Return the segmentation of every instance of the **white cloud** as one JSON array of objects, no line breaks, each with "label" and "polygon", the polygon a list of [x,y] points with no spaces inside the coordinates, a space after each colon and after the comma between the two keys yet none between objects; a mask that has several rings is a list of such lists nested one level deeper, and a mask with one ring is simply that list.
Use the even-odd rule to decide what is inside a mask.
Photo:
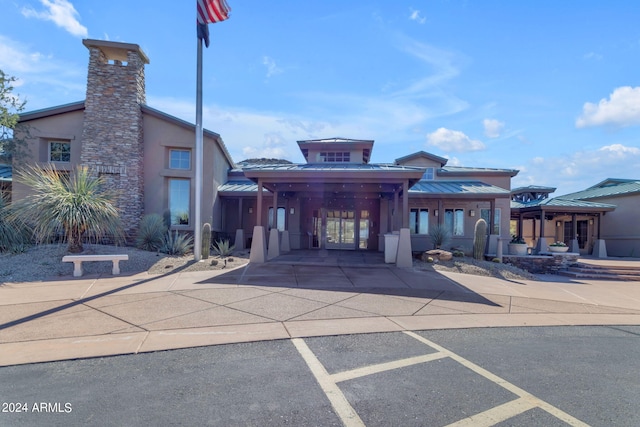
[{"label": "white cloud", "polygon": [[505,123],[495,119],[484,119],[483,122],[484,129],[484,133],[487,137],[492,138],[498,138],[501,134],[502,130],[504,129]]},{"label": "white cloud", "polygon": [[609,125],[619,127],[623,127],[635,125],[640,125],[640,87],[632,87],[626,86],[615,89],[608,99],[601,99],[597,105],[589,102],[585,103],[583,107],[583,113],[576,121],[576,127],[581,128],[592,126]]},{"label": "white cloud", "polygon": [[427,135],[427,145],[436,147],[447,152],[463,152],[484,150],[485,146],[480,140],[473,140],[463,133],[463,132],[451,130],[444,128],[439,128],[434,132]]},{"label": "white cloud", "polygon": [[272,132],[264,135],[264,140],[261,146],[245,146],[242,150],[244,157],[242,160],[253,158],[273,158],[282,159],[289,158],[286,148],[288,141],[278,132]]},{"label": "white cloud", "polygon": [[527,185],[544,185],[559,188],[554,195],[562,195],[583,190],[590,186],[602,181],[607,178],[615,178],[638,179],[637,172],[640,168],[640,148],[627,146],[620,144],[611,144],[594,150],[574,152],[560,157],[532,158],[528,168],[520,168],[520,173],[513,179],[512,187]]},{"label": "white cloud", "polygon": [[66,31],[75,36],[84,38],[88,36],[88,32],[87,28],[80,24],[77,18],[79,15],[72,3],[67,0],[39,0],[46,9],[45,11],[37,11],[31,7],[23,7],[22,14],[28,18],[34,18],[42,20],[54,22],[58,27],[62,28]]},{"label": "white cloud", "polygon": [[21,95],[29,101],[26,106],[28,110],[53,106],[49,98],[54,98],[56,103],[60,101],[60,96],[68,102],[75,101],[83,98],[85,94],[86,64],[81,66],[57,60],[54,56],[31,50],[31,47],[4,36],[0,35],[0,68],[7,74],[19,79],[14,86],[23,86]]},{"label": "white cloud", "polygon": [[419,24],[423,24],[426,22],[426,18],[421,16],[421,12],[418,10],[409,9],[412,11],[409,18],[410,20],[418,22]]},{"label": "white cloud", "polygon": [[584,55],[583,54],[583,59],[588,60],[602,60],[603,58],[603,56],[594,52],[590,52]]},{"label": "white cloud", "polygon": [[277,66],[274,59],[268,56],[263,56],[262,62],[265,66],[267,70],[267,74],[266,77],[269,78],[275,75],[280,74],[284,71],[283,70]]}]

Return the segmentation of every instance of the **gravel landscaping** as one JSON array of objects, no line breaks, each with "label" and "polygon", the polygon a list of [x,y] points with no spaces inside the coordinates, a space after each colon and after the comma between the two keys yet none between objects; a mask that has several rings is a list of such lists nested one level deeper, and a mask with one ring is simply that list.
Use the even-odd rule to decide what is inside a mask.
[{"label": "gravel landscaping", "polygon": [[[83,254],[129,254],[129,260],[120,262],[120,270],[123,275],[148,271],[149,274],[162,274],[179,271],[195,271],[227,269],[246,264],[248,260],[248,251],[235,253],[225,260],[215,256],[197,263],[193,261],[193,255],[179,256],[171,256],[161,253],[144,251],[131,247],[121,247],[85,244]],[[57,278],[65,276],[73,276],[73,263],[62,263],[62,257],[68,254],[66,245],[37,245],[20,254],[0,254],[0,283],[13,282],[31,282]],[[111,274],[112,262],[83,262],[84,274],[106,273]]]},{"label": "gravel landscaping", "polygon": [[[131,247],[120,247],[85,244],[83,254],[129,254],[129,260],[120,262],[120,270],[123,275],[135,273],[163,274],[180,271],[197,271],[227,269],[243,265],[248,262],[249,250],[237,252],[225,259],[215,256],[197,263],[193,261],[193,255],[179,256],[171,256],[161,253],[144,251]],[[0,254],[0,283],[13,282],[30,282],[72,276],[74,264],[61,262],[62,257],[67,254],[66,245],[38,245],[21,254]],[[414,268],[429,270],[444,271],[486,276],[512,280],[535,279],[532,274],[510,265],[476,260],[468,257],[430,263],[414,260]],[[84,262],[83,267],[85,274],[105,273],[111,274],[112,262]]]}]

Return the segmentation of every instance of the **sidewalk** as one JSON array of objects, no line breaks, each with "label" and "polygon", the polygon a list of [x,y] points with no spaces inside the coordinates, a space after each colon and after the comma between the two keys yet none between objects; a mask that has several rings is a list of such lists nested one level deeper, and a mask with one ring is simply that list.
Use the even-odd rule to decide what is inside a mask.
[{"label": "sidewalk", "polygon": [[190,347],[297,337],[409,330],[513,326],[589,325],[640,325],[640,282],[577,281],[556,276],[541,276],[535,281],[514,281],[452,273],[426,272],[383,265],[310,265],[284,259],[274,263],[251,265],[227,271],[182,272],[158,276],[145,273],[128,276],[97,275],[29,283],[8,283],[0,285],[0,366],[154,351]]}]

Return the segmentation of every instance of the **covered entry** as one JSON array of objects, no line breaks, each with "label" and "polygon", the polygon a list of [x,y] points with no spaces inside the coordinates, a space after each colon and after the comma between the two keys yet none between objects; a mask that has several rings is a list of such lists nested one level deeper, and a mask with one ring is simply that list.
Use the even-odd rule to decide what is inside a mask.
[{"label": "covered entry", "polygon": [[379,231],[379,201],[366,199],[361,200],[355,198],[346,203],[342,202],[338,204],[323,200],[311,200],[308,207],[303,208],[303,213],[309,213],[309,217],[312,219],[311,240],[308,247],[318,249],[322,248],[344,250],[378,250],[377,238]]}]

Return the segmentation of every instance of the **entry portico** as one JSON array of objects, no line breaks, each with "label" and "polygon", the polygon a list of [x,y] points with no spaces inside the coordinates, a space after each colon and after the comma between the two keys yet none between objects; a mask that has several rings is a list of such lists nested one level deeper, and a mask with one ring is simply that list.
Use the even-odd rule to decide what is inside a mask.
[{"label": "entry portico", "polygon": [[[263,247],[264,225],[270,230],[268,259],[279,254],[280,232],[293,249],[314,248],[319,249],[366,250],[379,251],[383,234],[409,227],[408,189],[422,177],[425,169],[421,167],[390,164],[368,164],[373,141],[333,138],[331,139],[297,141],[306,159],[315,161],[304,164],[257,165],[245,167],[243,171],[245,177],[257,184],[256,214],[251,253],[255,263],[266,257],[259,255]],[[265,188],[270,196],[265,198]]]}]

